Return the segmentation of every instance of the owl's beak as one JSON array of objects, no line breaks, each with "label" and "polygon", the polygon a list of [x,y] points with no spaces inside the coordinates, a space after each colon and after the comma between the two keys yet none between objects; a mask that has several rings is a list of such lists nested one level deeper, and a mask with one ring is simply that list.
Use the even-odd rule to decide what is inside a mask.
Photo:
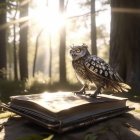
[{"label": "owl's beak", "polygon": [[77,56],[71,49],[70,54],[72,57],[73,58]]},{"label": "owl's beak", "polygon": [[77,55],[76,54],[72,54],[72,57],[76,57]]}]

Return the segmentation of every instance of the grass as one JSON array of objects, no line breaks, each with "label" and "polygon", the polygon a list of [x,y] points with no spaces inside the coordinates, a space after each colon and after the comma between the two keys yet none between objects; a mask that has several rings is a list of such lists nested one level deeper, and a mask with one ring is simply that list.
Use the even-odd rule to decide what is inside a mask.
[{"label": "grass", "polygon": [[10,101],[9,100],[9,97],[13,95],[22,94],[23,94],[25,89],[25,85],[24,82],[18,81],[14,81],[0,80],[0,95],[1,101],[6,102]]},{"label": "grass", "polygon": [[[48,82],[41,81],[43,82],[38,81],[38,78],[29,78],[26,82],[18,81],[12,81],[4,80],[0,80],[0,97],[2,102],[7,102],[11,101],[9,99],[10,96],[18,95],[29,94],[33,94],[40,93],[46,91],[50,92],[65,91],[74,91],[78,90],[83,86],[78,83],[74,84],[67,82],[62,83],[56,82],[52,84],[51,84],[47,81]],[[140,96],[135,96],[131,93],[121,93],[117,94],[112,94],[115,96],[125,97],[130,98],[128,99],[135,102],[139,102],[140,100]]]},{"label": "grass", "polygon": [[29,81],[24,82],[18,81],[14,81],[0,80],[0,97],[2,102],[8,102],[10,101],[9,97],[11,96],[18,95],[29,94],[33,94],[40,93],[46,91],[50,92],[65,91],[73,91],[77,90],[81,88],[81,85],[79,84],[71,84],[67,82],[62,84],[58,82],[52,84],[35,81],[33,81],[30,83],[27,82]]},{"label": "grass", "polygon": [[54,135],[50,135],[46,137],[40,135],[34,134],[26,136],[19,138],[15,139],[18,140],[52,140],[53,136]]}]

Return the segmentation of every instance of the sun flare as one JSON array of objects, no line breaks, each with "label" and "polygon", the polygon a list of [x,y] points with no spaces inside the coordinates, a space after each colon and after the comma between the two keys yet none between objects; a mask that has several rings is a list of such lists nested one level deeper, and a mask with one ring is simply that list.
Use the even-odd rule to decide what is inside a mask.
[{"label": "sun flare", "polygon": [[37,3],[37,7],[32,9],[30,9],[30,19],[36,24],[42,28],[44,28],[50,33],[54,33],[58,31],[59,31],[59,29],[65,25],[65,16],[59,13],[58,7],[57,9],[55,6],[46,6],[46,5],[41,3]]}]

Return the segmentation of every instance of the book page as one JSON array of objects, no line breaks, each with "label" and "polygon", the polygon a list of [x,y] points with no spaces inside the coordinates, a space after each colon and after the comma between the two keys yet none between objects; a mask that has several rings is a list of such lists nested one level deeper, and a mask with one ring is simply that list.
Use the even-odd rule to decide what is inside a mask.
[{"label": "book page", "polygon": [[40,105],[45,108],[46,108],[52,112],[56,113],[61,111],[64,110],[77,106],[84,104],[90,103],[90,101],[75,95],[73,93],[67,92],[59,92],[55,93],[45,93],[41,94],[39,99],[34,99],[36,100],[31,99],[29,100],[36,103]]},{"label": "book page", "polygon": [[51,93],[46,92],[39,94],[25,95],[17,96],[13,96],[11,99],[13,98],[14,99],[22,100],[30,102],[32,102],[39,105],[44,108],[54,113],[57,113],[64,110],[72,108],[78,106],[92,103],[96,104],[97,103],[114,101],[114,99],[104,97],[92,98],[88,97],[90,98],[83,96],[78,96],[73,94],[75,93],[69,92],[59,92]]},{"label": "book page", "polygon": [[43,92],[45,93],[37,94],[28,95],[14,96],[10,98],[13,99],[11,98],[15,99],[22,100],[33,102],[47,109],[52,112],[56,113],[61,111],[64,110],[77,106],[90,103],[91,101],[83,97],[74,95],[74,93],[70,92],[59,92],[53,93]]}]

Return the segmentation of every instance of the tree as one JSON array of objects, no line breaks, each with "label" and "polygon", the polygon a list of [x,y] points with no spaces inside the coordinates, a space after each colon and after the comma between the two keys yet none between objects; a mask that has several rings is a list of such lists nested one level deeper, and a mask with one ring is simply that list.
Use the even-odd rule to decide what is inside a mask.
[{"label": "tree", "polygon": [[36,64],[37,57],[39,45],[39,41],[40,37],[44,30],[44,28],[42,28],[39,32],[36,39],[35,52],[33,66],[33,78],[35,76],[35,72]]},{"label": "tree", "polygon": [[[25,21],[21,23],[20,24],[20,37],[19,52],[19,57],[20,73],[20,79],[23,80],[27,79],[28,77],[28,60],[27,56],[28,48],[28,23],[29,22]],[[28,16],[28,3],[24,3],[24,0],[21,0],[20,3],[20,18]]]},{"label": "tree", "polygon": [[[59,47],[60,45],[59,52],[59,59],[60,57],[59,61],[59,65],[60,77],[60,81],[61,83],[65,83],[66,81],[66,62],[65,58],[66,46],[66,30],[64,25],[63,25],[60,30],[60,43]],[[63,14],[64,14],[65,9],[64,4],[64,0],[59,0],[59,5],[60,13]]]},{"label": "tree", "polygon": [[50,83],[52,83],[52,47],[51,34],[49,34],[49,73]]},{"label": "tree", "polygon": [[[17,50],[16,37],[16,24],[12,25],[14,26],[13,29],[13,37],[14,35],[13,44],[13,49],[14,63],[14,80],[18,80],[18,69],[17,65],[18,67],[17,63],[18,65],[17,58]],[[18,10],[18,0],[15,6],[15,13],[13,19],[14,20],[16,20],[16,18]]]},{"label": "tree", "polygon": [[97,51],[96,40],[96,21],[95,8],[95,0],[91,0],[91,52],[92,54],[97,55]]},{"label": "tree", "polygon": [[[6,68],[6,64],[7,66],[6,60],[7,62],[6,57],[6,28],[2,28],[4,29],[0,29],[0,79],[4,79],[6,78],[4,72],[5,74]],[[2,25],[6,23],[6,0],[1,0],[0,3],[0,8],[1,6],[0,11],[0,25]]]},{"label": "tree", "polygon": [[111,17],[112,17],[111,22],[111,26],[110,45],[110,59],[109,61],[111,66],[115,68],[119,73],[126,83],[130,84],[131,85],[134,92],[134,94],[139,93],[140,87],[140,61],[140,16],[139,12],[140,4],[140,0],[132,0],[111,0],[111,10],[112,8]]}]

